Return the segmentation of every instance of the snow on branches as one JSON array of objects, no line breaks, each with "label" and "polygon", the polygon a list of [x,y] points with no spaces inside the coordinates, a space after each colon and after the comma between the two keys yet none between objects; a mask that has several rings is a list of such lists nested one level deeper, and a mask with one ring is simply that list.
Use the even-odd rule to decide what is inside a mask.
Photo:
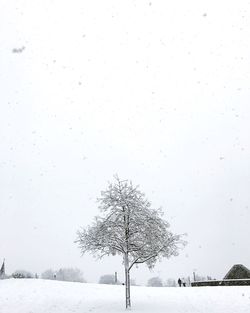
[{"label": "snow on branches", "polygon": [[[114,183],[110,183],[107,189],[101,193],[101,197],[98,199],[101,215],[95,218],[93,225],[81,230],[77,232],[77,242],[82,253],[89,252],[100,258],[106,255],[122,255],[125,268],[125,275],[128,275],[130,270],[135,264],[146,263],[149,268],[154,267],[156,261],[164,257],[168,258],[172,256],[177,256],[179,249],[186,244],[182,239],[181,235],[175,235],[169,231],[169,223],[162,218],[163,213],[160,209],[156,210],[151,208],[150,202],[146,199],[144,194],[138,188],[138,186],[134,187],[131,182],[120,180],[116,175]],[[129,285],[129,275],[126,280]]]}]

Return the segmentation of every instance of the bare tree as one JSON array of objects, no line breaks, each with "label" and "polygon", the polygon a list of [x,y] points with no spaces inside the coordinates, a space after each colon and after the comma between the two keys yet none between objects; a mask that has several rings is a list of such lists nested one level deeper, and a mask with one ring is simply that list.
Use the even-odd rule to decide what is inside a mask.
[{"label": "bare tree", "polygon": [[115,182],[109,184],[107,190],[103,191],[98,201],[100,210],[103,214],[95,218],[93,225],[82,229],[77,232],[77,242],[82,253],[90,252],[100,258],[107,255],[121,255],[123,258],[123,262],[125,270],[126,300],[126,308],[131,307],[130,292],[130,271],[133,266],[142,263],[146,263],[149,268],[153,268],[157,260],[166,257],[174,256],[178,255],[179,248],[185,244],[180,235],[174,235],[168,230],[169,224],[161,218],[162,213],[161,210],[156,210],[150,209],[151,205],[142,192],[138,190],[138,186],[134,187],[131,182],[126,181],[122,181],[115,175]]}]

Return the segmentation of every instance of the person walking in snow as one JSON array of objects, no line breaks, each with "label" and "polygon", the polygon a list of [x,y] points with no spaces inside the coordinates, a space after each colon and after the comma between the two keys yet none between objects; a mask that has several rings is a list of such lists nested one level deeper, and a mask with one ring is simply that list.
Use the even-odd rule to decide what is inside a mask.
[{"label": "person walking in snow", "polygon": [[181,287],[182,282],[180,278],[179,277],[178,282],[179,287]]}]

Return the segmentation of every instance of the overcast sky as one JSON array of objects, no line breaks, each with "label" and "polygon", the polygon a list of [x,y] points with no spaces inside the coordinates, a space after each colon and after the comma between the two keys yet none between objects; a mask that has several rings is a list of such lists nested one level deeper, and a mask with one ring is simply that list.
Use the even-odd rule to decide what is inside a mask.
[{"label": "overcast sky", "polygon": [[144,192],[154,207],[162,207],[174,233],[187,233],[188,246],[177,257],[163,261],[151,272],[142,265],[131,273],[138,283],[144,283],[152,276],[160,276],[164,279],[192,275],[193,269],[199,274],[222,278],[234,263],[241,263],[250,268],[249,236],[250,201],[250,2],[245,0],[233,1],[198,0],[182,1],[118,1],[74,1],[50,0],[0,1],[0,260],[6,257],[6,270],[9,274],[18,268],[40,273],[49,268],[80,267],[88,281],[96,282],[102,274],[118,272],[119,279],[123,281],[123,269],[120,257],[110,257],[97,262],[89,255],[82,257],[74,241],[79,226],[87,226],[98,213],[96,199],[116,173],[123,179],[129,179]]}]

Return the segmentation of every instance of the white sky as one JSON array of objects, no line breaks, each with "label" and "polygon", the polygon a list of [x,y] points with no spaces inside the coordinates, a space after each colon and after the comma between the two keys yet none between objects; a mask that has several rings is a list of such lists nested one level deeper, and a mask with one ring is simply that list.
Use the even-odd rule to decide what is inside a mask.
[{"label": "white sky", "polygon": [[[95,200],[115,174],[139,184],[154,207],[162,206],[174,232],[188,234],[188,245],[179,257],[163,261],[151,272],[142,266],[132,274],[138,283],[145,283],[150,276],[159,275],[164,279],[192,275],[194,268],[198,274],[222,278],[233,264],[242,263],[250,267],[249,235],[250,203],[250,84],[250,1],[144,1],[58,1],[8,1],[0,0],[0,221],[0,260],[5,257],[8,274],[20,268],[39,273],[48,268],[56,269],[63,266],[76,266],[82,269],[88,281],[98,281],[100,275],[117,271],[122,281],[123,270],[120,259],[111,257],[97,263],[88,255],[82,257],[74,242],[78,228],[89,224],[98,212]],[[21,49],[25,47],[21,53],[13,53],[13,49]]]}]

